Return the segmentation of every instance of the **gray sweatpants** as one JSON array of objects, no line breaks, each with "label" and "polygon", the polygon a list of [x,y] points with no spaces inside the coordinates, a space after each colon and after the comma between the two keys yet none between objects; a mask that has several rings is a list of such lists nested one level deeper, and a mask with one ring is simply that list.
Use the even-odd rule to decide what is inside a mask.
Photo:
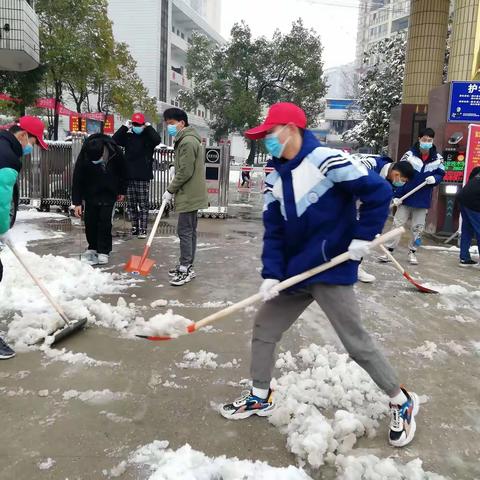
[{"label": "gray sweatpants", "polygon": [[283,334],[297,319],[314,299],[322,308],[351,358],[365,370],[376,384],[389,396],[393,396],[399,392],[399,383],[396,375],[391,366],[374,342],[361,323],[360,312],[352,286],[315,284],[297,292],[291,293],[283,293],[271,300],[264,303],[257,314],[254,325],[252,343],[251,374],[254,386],[263,389],[269,388],[275,361],[275,349]]},{"label": "gray sweatpants", "polygon": [[197,211],[193,211],[191,212],[179,213],[177,228],[177,234],[180,240],[180,255],[179,264],[186,267],[193,265],[195,257],[197,240],[197,228],[198,220]]},{"label": "gray sweatpants", "polygon": [[[429,209],[409,207],[411,206],[400,205],[397,210],[393,220],[394,227],[397,228],[406,224],[411,216],[411,239],[409,245],[409,249],[415,252],[420,244],[422,234],[425,228],[426,218],[428,210]],[[389,248],[394,249],[400,244],[401,236],[397,236],[392,240],[384,245]]]}]

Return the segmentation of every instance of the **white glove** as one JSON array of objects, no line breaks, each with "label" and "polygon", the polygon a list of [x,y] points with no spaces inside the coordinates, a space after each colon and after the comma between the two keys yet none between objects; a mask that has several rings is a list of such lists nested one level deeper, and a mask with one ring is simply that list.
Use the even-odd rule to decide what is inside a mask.
[{"label": "white glove", "polygon": [[436,183],[435,177],[433,176],[429,176],[425,178],[425,181],[427,185],[431,185]]},{"label": "white glove", "polygon": [[124,124],[124,126],[126,126],[129,130],[132,126],[132,124],[131,120],[127,120]]},{"label": "white glove", "polygon": [[356,261],[360,261],[363,257],[367,255],[370,249],[370,242],[368,241],[357,239],[353,239],[348,248],[348,251],[351,259]]},{"label": "white glove", "polygon": [[151,126],[151,123],[150,122],[146,122],[145,125],[145,127]]},{"label": "white glove", "polygon": [[393,205],[397,207],[401,205],[403,203],[401,199],[399,198],[393,198]]},{"label": "white glove", "polygon": [[167,203],[171,202],[174,196],[174,195],[167,190],[163,193],[162,200],[166,202]]},{"label": "white glove", "polygon": [[278,296],[279,292],[274,290],[272,292],[272,288],[276,286],[280,283],[279,280],[275,279],[265,279],[262,283],[260,287],[259,292],[263,297],[263,300],[266,301],[270,300]]}]

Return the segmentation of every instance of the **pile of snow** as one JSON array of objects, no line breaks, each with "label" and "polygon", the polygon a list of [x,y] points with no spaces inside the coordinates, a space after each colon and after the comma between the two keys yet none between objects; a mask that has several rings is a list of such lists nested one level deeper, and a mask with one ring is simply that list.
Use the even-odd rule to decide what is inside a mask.
[{"label": "pile of snow", "polygon": [[42,470],[48,470],[52,468],[56,463],[52,458],[47,458],[46,460],[42,461],[37,464],[39,469]]},{"label": "pile of snow", "polygon": [[20,222],[32,220],[52,218],[62,220],[60,219],[65,219],[70,218],[66,214],[50,212],[40,212],[35,209],[31,209],[25,210],[20,208],[17,212],[16,221],[22,221]]},{"label": "pile of snow", "polygon": [[189,368],[196,369],[207,368],[212,369],[216,369],[218,365],[216,361],[218,355],[212,352],[207,352],[203,350],[196,352],[192,352],[188,350],[184,352],[184,353],[182,362],[176,364],[177,367],[185,369]]},{"label": "pile of snow", "polygon": [[52,361],[60,361],[75,365],[79,364],[89,366],[115,366],[120,364],[116,362],[112,362],[102,361],[96,360],[90,357],[85,353],[79,352],[75,353],[70,351],[68,351],[64,348],[60,350],[58,349],[52,349],[47,346],[43,346],[41,349],[45,356]]},{"label": "pile of snow", "polygon": [[150,306],[151,308],[164,307],[168,305],[168,301],[163,299],[160,299],[150,303]]},{"label": "pile of snow", "polygon": [[186,333],[188,326],[192,324],[192,321],[180,315],[174,314],[172,310],[168,310],[166,313],[158,314],[148,320],[141,318],[137,318],[132,328],[132,330],[135,334],[151,336],[165,336],[178,337],[178,336]]},{"label": "pile of snow", "polygon": [[62,394],[64,400],[78,399],[84,402],[96,405],[103,404],[118,400],[122,400],[128,396],[128,394],[124,392],[113,392],[107,389],[100,391],[95,391],[91,390],[80,392],[76,390],[72,390],[66,391]]},{"label": "pile of snow", "polygon": [[202,452],[197,451],[187,444],[176,450],[168,448],[170,442],[156,440],[150,444],[143,446],[131,454],[128,461],[124,461],[109,471],[104,470],[103,474],[114,478],[124,474],[129,465],[137,465],[148,466],[151,471],[150,480],[176,480],[180,479],[197,480],[211,480],[215,479],[230,480],[312,480],[302,469],[292,466],[281,468],[273,467],[264,462],[243,460],[223,456],[211,458],[207,456]]},{"label": "pile of snow", "polygon": [[[30,266],[34,273],[45,285],[52,295],[60,304],[71,319],[75,320],[87,317],[91,322],[115,328],[125,327],[133,314],[123,301],[119,301],[116,308],[90,297],[106,294],[117,294],[127,288],[132,282],[119,275],[101,271],[83,263],[76,259],[50,255],[40,256],[22,248],[21,253],[26,263]],[[1,254],[4,265],[4,276],[0,293],[0,310],[5,314],[14,313],[13,320],[9,323],[7,337],[18,349],[23,349],[41,340],[63,325],[63,321],[53,309],[10,251]]]},{"label": "pile of snow", "polygon": [[427,340],[420,346],[416,348],[411,351],[413,354],[419,355],[426,359],[432,360],[434,356],[434,355],[439,353],[437,345],[433,342]]}]

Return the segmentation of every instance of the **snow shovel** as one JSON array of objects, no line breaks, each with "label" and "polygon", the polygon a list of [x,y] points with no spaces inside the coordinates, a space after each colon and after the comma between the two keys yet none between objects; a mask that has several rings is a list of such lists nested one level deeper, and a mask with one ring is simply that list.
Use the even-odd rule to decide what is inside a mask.
[{"label": "snow shovel", "polygon": [[[403,204],[403,201],[418,191],[422,188],[427,185],[427,182],[425,181],[423,182],[409,192],[399,199]],[[391,207],[395,206],[392,203]]]},{"label": "snow shovel", "polygon": [[393,256],[389,250],[382,245],[379,246],[382,250],[391,261],[395,267],[404,277],[408,281],[416,287],[420,292],[425,293],[433,293],[435,294],[439,292],[421,285],[412,278],[409,274],[399,263]]},{"label": "snow shovel", "polygon": [[[328,262],[282,281],[271,290],[278,292],[285,290],[318,274],[334,267],[351,259],[348,252],[344,252]],[[185,333],[187,334],[192,333],[203,327],[262,300],[264,295],[257,293],[239,302],[208,316],[201,320],[188,326]],[[382,245],[399,235],[402,235],[405,231],[403,227],[399,227],[375,238],[370,244],[370,249]],[[137,337],[154,341],[170,340],[177,337],[165,336],[136,335]]]},{"label": "snow shovel", "polygon": [[141,275],[146,276],[150,274],[151,270],[155,264],[155,261],[147,257],[148,255],[159,224],[162,216],[166,207],[167,203],[165,200],[161,205],[161,207],[158,213],[151,232],[149,236],[143,252],[142,256],[131,256],[129,260],[125,266],[125,270],[128,272]]},{"label": "snow shovel", "polygon": [[54,299],[46,288],[41,282],[33,273],[26,264],[18,251],[11,242],[10,240],[6,240],[5,242],[14,255],[42,292],[49,302],[57,312],[64,322],[64,327],[51,334],[53,340],[50,344],[52,345],[82,329],[87,324],[87,318],[73,321],[69,320],[62,308]]}]

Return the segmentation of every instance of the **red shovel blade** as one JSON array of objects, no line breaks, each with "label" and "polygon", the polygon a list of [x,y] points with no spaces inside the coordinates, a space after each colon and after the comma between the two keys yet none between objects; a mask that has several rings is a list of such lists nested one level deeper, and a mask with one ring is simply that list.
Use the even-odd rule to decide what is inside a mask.
[{"label": "red shovel blade", "polygon": [[[152,341],[159,341],[174,340],[172,339],[177,338],[179,337],[163,336],[155,336],[141,335],[137,334],[136,337],[146,339]],[[186,333],[188,334],[193,333],[197,330],[196,325],[197,324],[193,323],[187,327]]]},{"label": "red shovel blade", "polygon": [[439,292],[432,289],[423,286],[418,283],[413,279],[411,278],[407,271],[403,272],[403,276],[421,292],[424,293],[432,293],[436,294]]},{"label": "red shovel blade", "polygon": [[152,269],[155,264],[155,261],[151,259],[138,256],[131,256],[130,260],[129,260],[125,266],[125,271],[136,274],[141,274],[139,275],[145,276],[149,275]]}]

